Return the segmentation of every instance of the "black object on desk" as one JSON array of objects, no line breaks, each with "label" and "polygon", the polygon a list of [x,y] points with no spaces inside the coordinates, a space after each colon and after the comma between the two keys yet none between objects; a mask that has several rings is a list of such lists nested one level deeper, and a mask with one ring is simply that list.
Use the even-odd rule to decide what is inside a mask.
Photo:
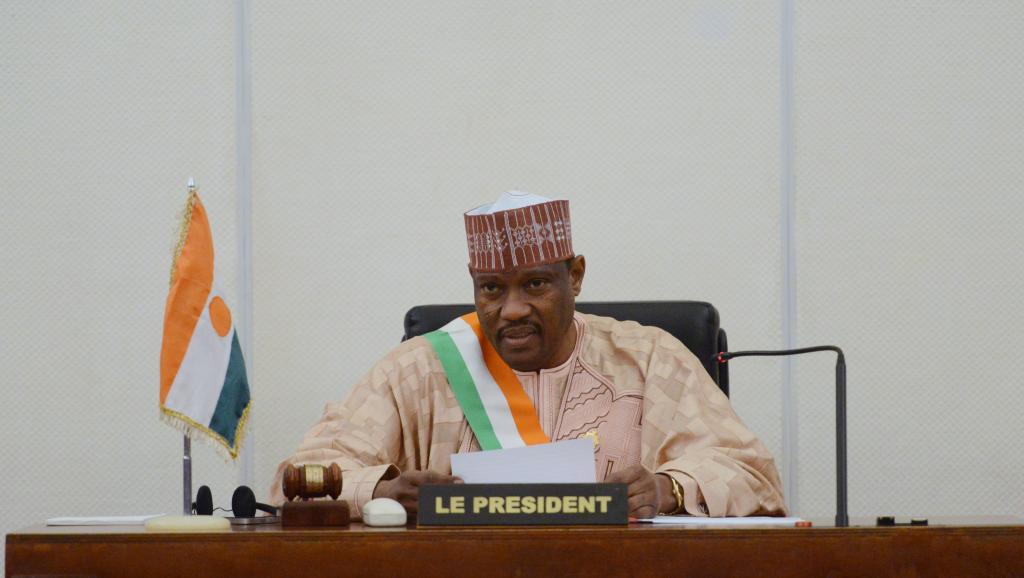
[{"label": "black object on desk", "polygon": [[894,516],[879,516],[876,520],[876,526],[882,527],[887,526],[928,526],[928,518],[912,518],[909,523],[897,523]]}]

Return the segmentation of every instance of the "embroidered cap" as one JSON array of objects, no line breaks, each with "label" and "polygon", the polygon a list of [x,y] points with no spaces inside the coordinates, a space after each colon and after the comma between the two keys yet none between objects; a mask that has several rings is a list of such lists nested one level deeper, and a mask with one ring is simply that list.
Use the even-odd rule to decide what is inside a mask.
[{"label": "embroidered cap", "polygon": [[554,200],[524,192],[510,191],[503,194],[496,202],[478,207],[464,214],[469,254],[469,267],[478,271],[507,271],[528,266],[558,262],[573,257],[569,208],[567,200]]}]

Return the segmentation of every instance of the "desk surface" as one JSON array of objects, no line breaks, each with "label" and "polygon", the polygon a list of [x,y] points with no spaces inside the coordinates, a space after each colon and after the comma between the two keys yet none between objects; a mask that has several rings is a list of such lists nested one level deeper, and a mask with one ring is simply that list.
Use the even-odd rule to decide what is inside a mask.
[{"label": "desk surface", "polygon": [[6,535],[6,570],[9,575],[146,576],[366,576],[370,575],[457,576],[667,575],[678,576],[1024,576],[1024,518],[935,518],[928,527],[877,527],[867,525],[836,528],[823,523],[810,528],[763,528],[707,529],[635,524],[625,527],[371,528],[356,524],[344,529],[283,529],[279,526],[234,527],[230,532],[195,534],[154,534],[138,526],[51,527],[35,526]]}]

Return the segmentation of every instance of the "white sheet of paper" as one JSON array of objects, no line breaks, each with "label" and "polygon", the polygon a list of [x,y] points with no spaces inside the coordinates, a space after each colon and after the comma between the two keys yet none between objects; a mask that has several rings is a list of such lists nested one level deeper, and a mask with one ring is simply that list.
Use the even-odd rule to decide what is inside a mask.
[{"label": "white sheet of paper", "polygon": [[51,526],[83,526],[106,525],[140,525],[144,524],[146,520],[165,515],[163,514],[156,514],[152,515],[130,516],[106,516],[84,517],[59,517],[51,518],[46,520],[46,525]]},{"label": "white sheet of paper", "polygon": [[596,483],[596,473],[594,454],[594,445],[590,437],[559,442],[507,449],[465,453],[451,455],[452,474],[459,477],[467,483]]},{"label": "white sheet of paper", "polygon": [[657,516],[659,517],[637,520],[645,523],[696,526],[713,528],[736,527],[765,526],[794,527],[796,523],[804,519],[796,517],[732,517],[716,518],[685,516]]}]

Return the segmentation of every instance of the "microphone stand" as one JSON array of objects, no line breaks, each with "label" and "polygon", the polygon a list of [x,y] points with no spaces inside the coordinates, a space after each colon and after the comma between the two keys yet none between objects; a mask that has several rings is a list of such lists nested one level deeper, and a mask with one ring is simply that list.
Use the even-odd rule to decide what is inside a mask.
[{"label": "microphone stand", "polygon": [[835,520],[835,527],[849,527],[847,484],[847,463],[846,392],[846,371],[845,358],[841,348],[834,346],[817,346],[797,349],[730,352],[720,352],[717,357],[719,364],[726,364],[731,358],[750,356],[785,356],[824,351],[832,351],[837,353],[836,372],[836,456],[837,478],[837,510]]},{"label": "microphone stand", "polygon": [[183,435],[184,442],[183,451],[183,516],[190,516],[192,513],[192,478],[191,455],[191,446],[190,439],[187,433]]}]

